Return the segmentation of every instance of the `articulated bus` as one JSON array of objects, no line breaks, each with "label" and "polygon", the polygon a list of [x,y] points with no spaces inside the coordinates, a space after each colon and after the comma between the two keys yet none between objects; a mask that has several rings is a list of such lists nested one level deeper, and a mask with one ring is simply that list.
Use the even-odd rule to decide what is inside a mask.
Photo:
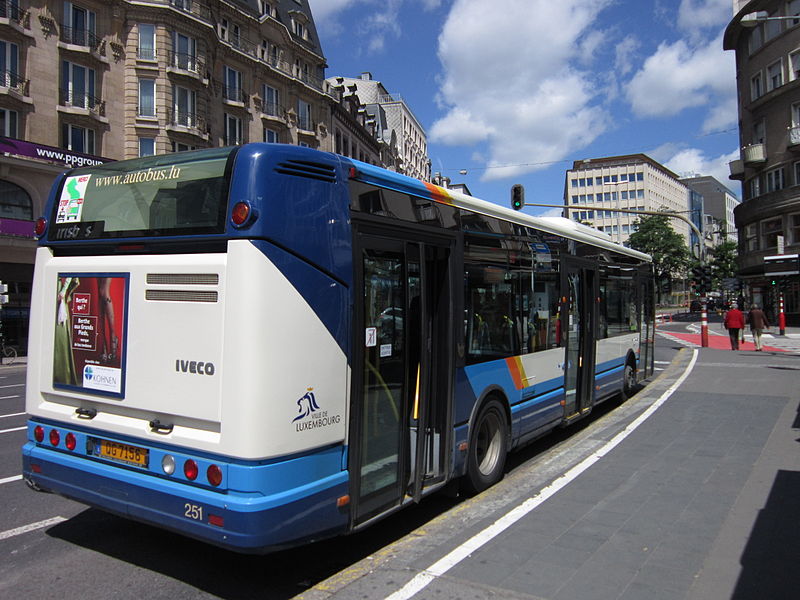
[{"label": "articulated bus", "polygon": [[564,218],[538,218],[340,156],[288,145],[257,143],[143,158],[75,169],[58,176],[40,221],[32,300],[26,408],[30,415],[23,455],[24,477],[32,488],[51,491],[86,504],[240,552],[266,552],[359,529],[452,483],[476,494],[501,479],[508,451],[588,414],[597,403],[617,394],[628,395],[653,372],[654,308],[650,257],[612,242],[607,235]]}]

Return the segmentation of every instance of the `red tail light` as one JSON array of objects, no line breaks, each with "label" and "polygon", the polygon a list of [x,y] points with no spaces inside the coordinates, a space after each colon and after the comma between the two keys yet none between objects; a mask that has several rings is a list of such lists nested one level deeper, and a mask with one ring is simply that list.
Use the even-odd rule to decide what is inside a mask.
[{"label": "red tail light", "polygon": [[191,459],[187,459],[184,464],[184,473],[187,479],[194,481],[197,477],[199,472],[197,463]]},{"label": "red tail light", "polygon": [[239,227],[243,226],[250,220],[252,211],[250,205],[246,202],[239,202],[234,205],[232,212],[231,219],[235,227]]},{"label": "red tail light", "polygon": [[58,445],[60,441],[60,435],[58,431],[54,429],[51,429],[49,435],[49,440],[52,446],[58,446]]},{"label": "red tail light", "polygon": [[215,487],[220,485],[222,481],[222,472],[219,466],[213,464],[208,467],[207,472],[207,478],[210,484]]},{"label": "red tail light", "polygon": [[69,432],[65,438],[65,444],[68,450],[73,451],[75,450],[77,443],[76,437],[73,433]]},{"label": "red tail light", "polygon": [[44,438],[44,429],[41,425],[37,425],[34,430],[34,439],[39,443],[43,442]]},{"label": "red tail light", "polygon": [[47,220],[43,217],[39,217],[35,223],[34,229],[34,233],[37,238],[40,238],[44,233],[47,227]]}]

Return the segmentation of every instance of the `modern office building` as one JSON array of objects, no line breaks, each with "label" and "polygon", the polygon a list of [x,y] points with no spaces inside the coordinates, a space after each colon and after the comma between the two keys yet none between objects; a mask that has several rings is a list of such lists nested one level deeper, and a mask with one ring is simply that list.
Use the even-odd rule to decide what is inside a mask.
[{"label": "modern office building", "polygon": [[386,161],[396,160],[396,164],[384,164],[385,167],[424,181],[431,181],[431,164],[427,154],[427,137],[424,129],[406,103],[399,94],[390,94],[381,82],[373,79],[371,73],[365,72],[358,79],[339,76],[329,78],[328,83],[334,88],[340,88],[351,90],[365,106],[376,124],[379,137],[383,143],[390,147],[394,144],[397,149],[397,157],[386,157]]},{"label": "modern office building", "polygon": [[[690,214],[688,188],[677,175],[644,154],[599,158],[593,158],[575,161],[572,168],[566,172],[564,196],[565,212],[569,218],[590,224],[594,227],[609,234],[616,242],[625,243],[633,231],[634,224],[641,215],[616,212],[612,209],[648,211],[666,210],[679,213],[686,217]],[[670,223],[675,231],[685,238],[688,247],[691,243],[690,228],[683,220],[672,219]]]},{"label": "modern office building", "polygon": [[735,226],[734,213],[736,208],[741,202],[731,190],[712,176],[698,176],[680,179],[683,183],[703,197],[704,225],[700,228],[706,235],[706,240],[710,242],[711,246],[717,245],[721,240],[725,239],[734,241],[738,240],[737,230]]},{"label": "modern office building", "polygon": [[0,279],[10,284],[10,302],[0,313],[7,340],[24,350],[34,257],[33,222],[42,212],[46,196],[56,174],[68,167],[153,154],[257,141],[281,142],[334,150],[330,131],[331,101],[325,81],[326,63],[307,0],[77,0],[0,0],[0,271]]},{"label": "modern office building", "polygon": [[[743,201],[735,210],[735,220],[739,235],[739,274],[745,283],[745,293],[752,301],[763,304],[774,313],[778,303],[773,278],[765,275],[764,257],[800,253],[800,0],[734,0],[734,14],[724,33],[724,49],[735,51],[739,110],[741,157],[730,163],[730,178],[743,181]],[[787,316],[790,323],[800,323],[800,284],[796,275],[789,277],[785,296]]]}]

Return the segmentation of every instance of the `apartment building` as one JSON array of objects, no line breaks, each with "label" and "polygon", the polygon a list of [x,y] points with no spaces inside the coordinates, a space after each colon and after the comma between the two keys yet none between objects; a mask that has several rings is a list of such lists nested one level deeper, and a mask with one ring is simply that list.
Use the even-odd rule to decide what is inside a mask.
[{"label": "apartment building", "polygon": [[365,72],[358,79],[338,76],[329,78],[328,82],[331,86],[351,90],[372,116],[378,127],[378,134],[383,143],[391,147],[393,143],[397,148],[396,156],[386,156],[387,161],[396,160],[395,164],[383,164],[385,167],[421,180],[430,181],[431,175],[431,164],[427,154],[427,137],[425,131],[409,107],[399,94],[390,94],[381,82],[373,79],[371,73]]},{"label": "apartment building", "polygon": [[[743,201],[734,211],[739,243],[739,276],[745,283],[745,294],[774,313],[778,304],[778,294],[764,270],[764,257],[780,254],[796,254],[800,252],[800,0],[734,0],[734,17],[725,30],[723,43],[726,50],[733,50],[736,54],[740,145],[740,158],[730,163],[730,178],[743,181]],[[784,295],[788,321],[793,324],[800,323],[800,283],[796,274],[790,277]]]},{"label": "apartment building", "polygon": [[[686,217],[690,214],[689,191],[686,185],[680,181],[678,176],[644,154],[599,158],[593,158],[575,161],[572,168],[566,172],[564,199],[566,216],[578,221],[588,223],[597,229],[606,232],[618,243],[625,243],[634,229],[634,224],[641,215],[617,212],[612,209],[639,211],[654,211],[665,210],[679,213]],[[674,230],[684,237],[688,247],[692,243],[689,226],[682,220],[674,219],[670,221]]]},{"label": "apartment building", "polygon": [[712,176],[702,176],[698,175],[681,179],[688,187],[701,195],[703,199],[704,224],[701,228],[709,237],[713,246],[723,239],[737,242],[738,238],[734,215],[736,208],[741,202],[735,194],[722,183]]},{"label": "apartment building", "polygon": [[7,340],[24,350],[34,257],[33,221],[41,214],[53,177],[68,167],[162,153],[258,141],[280,142],[332,150],[330,97],[325,82],[326,63],[307,0],[32,0],[0,0],[0,245],[0,279],[10,284],[10,303],[0,313]]}]

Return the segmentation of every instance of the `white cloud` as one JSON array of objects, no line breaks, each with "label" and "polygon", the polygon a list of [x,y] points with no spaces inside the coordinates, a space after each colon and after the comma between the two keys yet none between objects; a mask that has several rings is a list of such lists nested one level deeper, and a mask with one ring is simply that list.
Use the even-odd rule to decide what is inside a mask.
[{"label": "white cloud", "polygon": [[669,143],[647,154],[681,177],[704,176],[712,176],[724,185],[733,190],[739,186],[731,183],[729,176],[729,163],[739,158],[739,150],[736,149],[729,153],[714,157],[706,156],[704,151],[696,148],[678,147]]},{"label": "white cloud", "polygon": [[[698,47],[692,47],[683,39],[672,44],[662,43],[654,54],[648,58],[626,86],[626,94],[635,114],[640,117],[658,117],[673,116],[688,108],[720,103],[724,106],[729,106],[730,99],[735,97],[735,66],[733,53],[722,51],[721,34],[713,40]],[[712,118],[717,124],[724,110],[711,108],[717,111]]]},{"label": "white cloud", "polygon": [[525,166],[487,169],[484,179],[498,179],[532,171],[542,166],[532,164],[541,159],[552,161],[568,156],[572,151],[589,143],[606,130],[609,120],[605,110],[597,106],[598,83],[593,72],[579,70],[575,65],[586,59],[586,53],[595,51],[604,42],[591,27],[597,16],[612,0],[598,0],[588,3],[582,0],[496,0],[488,12],[485,0],[455,0],[439,39],[439,57],[443,66],[439,103],[448,113],[430,128],[431,141],[448,144],[481,143],[488,144],[489,166],[529,163]]},{"label": "white cloud", "polygon": [[634,37],[625,37],[623,41],[616,45],[615,50],[615,71],[625,76],[633,70],[633,62],[635,53],[639,50],[640,44]]},{"label": "white cloud", "polygon": [[716,30],[725,26],[733,17],[732,5],[731,0],[681,0],[678,12],[678,26],[680,31],[688,32],[691,37],[700,36],[702,29],[712,29]]}]

